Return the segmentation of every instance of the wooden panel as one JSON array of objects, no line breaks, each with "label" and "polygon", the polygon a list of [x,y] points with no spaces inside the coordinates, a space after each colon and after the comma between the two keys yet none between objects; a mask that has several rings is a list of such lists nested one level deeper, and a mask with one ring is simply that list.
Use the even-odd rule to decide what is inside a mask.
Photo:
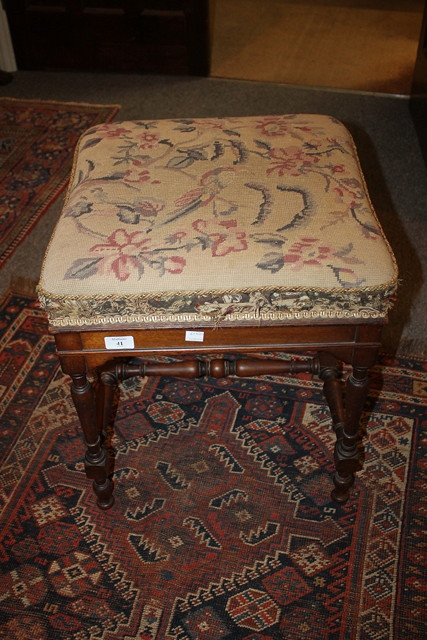
[{"label": "wooden panel", "polygon": [[[326,344],[335,345],[354,344],[357,340],[358,325],[317,325],[319,326],[265,327],[246,327],[195,329],[189,332],[184,329],[139,330],[93,331],[86,331],[77,333],[60,333],[56,335],[57,347],[60,352],[70,351],[84,353],[90,351],[107,351],[104,340],[107,337],[124,338],[123,347],[111,350],[111,356],[124,353],[132,355],[149,352],[197,352],[221,350],[247,350],[280,349],[287,347],[300,347],[307,348],[313,345]],[[361,325],[361,341],[365,343],[378,342],[381,325]],[[134,348],[128,348],[127,341],[131,337],[134,342]]]},{"label": "wooden panel", "polygon": [[[148,359],[161,355],[175,355],[191,354],[196,356],[205,354],[211,356],[235,353],[246,354],[258,354],[268,352],[306,352],[327,351],[345,362],[351,362],[357,350],[363,360],[363,352],[379,347],[382,324],[371,323],[359,325],[341,325],[250,327],[212,328],[199,330],[202,336],[192,335],[189,340],[185,329],[141,330],[136,329],[129,331],[101,331],[63,332],[55,335],[58,352],[64,371],[71,372],[76,366],[81,367],[80,359],[83,355],[89,370],[102,366],[114,358],[137,357]],[[120,339],[124,346],[116,349],[106,349],[104,338],[113,338]],[[129,337],[134,341],[134,348],[126,347]]]}]

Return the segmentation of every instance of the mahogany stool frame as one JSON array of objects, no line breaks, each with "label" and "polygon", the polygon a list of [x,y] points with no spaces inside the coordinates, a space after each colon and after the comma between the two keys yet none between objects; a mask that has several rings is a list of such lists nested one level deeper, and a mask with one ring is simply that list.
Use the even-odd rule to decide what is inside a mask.
[{"label": "mahogany stool frame", "polygon": [[[72,378],[71,393],[83,432],[86,446],[85,467],[87,477],[92,480],[98,506],[102,509],[108,509],[114,504],[111,461],[103,443],[105,430],[111,419],[115,390],[120,381],[136,376],[173,376],[191,378],[206,376],[218,378],[229,375],[254,376],[270,374],[279,375],[307,372],[318,375],[323,382],[324,393],[331,412],[332,425],[336,435],[334,487],[331,497],[340,504],[346,502],[357,471],[363,467],[360,421],[369,385],[368,370],[376,361],[384,321],[347,320],[339,323],[320,322],[307,324],[261,326],[235,325],[195,328],[203,334],[203,342],[187,342],[185,328],[160,328],[145,329],[122,325],[112,331],[89,329],[59,331],[53,328],[58,353],[62,370]],[[119,337],[124,335],[133,337],[135,348],[106,350],[104,337]],[[309,354],[309,359],[289,360],[258,358],[252,356],[267,352]],[[183,361],[165,363],[148,361],[155,356],[175,356],[186,355]],[[341,380],[341,363],[349,364],[351,368],[345,384]],[[248,356],[233,360],[224,358],[228,354]]]}]

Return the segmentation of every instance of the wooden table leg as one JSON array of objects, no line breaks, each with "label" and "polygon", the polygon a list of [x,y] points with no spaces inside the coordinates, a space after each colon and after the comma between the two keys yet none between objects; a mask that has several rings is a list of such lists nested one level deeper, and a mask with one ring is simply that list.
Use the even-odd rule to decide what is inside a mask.
[{"label": "wooden table leg", "polygon": [[85,468],[87,477],[93,480],[93,488],[97,498],[97,504],[102,509],[108,509],[113,505],[114,499],[112,495],[113,484],[109,476],[110,470],[109,457],[101,441],[102,430],[96,419],[95,396],[94,388],[87,378],[86,373],[71,373],[72,382],[71,389],[72,396],[84,435],[86,447]]},{"label": "wooden table leg", "polygon": [[341,444],[345,427],[345,414],[343,393],[344,389],[340,375],[339,362],[337,358],[330,354],[322,351],[319,355],[319,375],[323,382],[323,389],[325,398],[331,411],[332,423],[336,435],[335,456],[335,461],[336,471],[334,475],[334,483],[335,487],[332,493],[332,499],[342,504],[347,501],[349,496],[349,489],[352,485],[354,481],[354,472],[348,473],[347,465],[342,466]]},{"label": "wooden table leg", "polygon": [[363,448],[361,443],[360,422],[363,409],[365,403],[369,385],[368,367],[354,367],[346,382],[345,422],[342,430],[337,439],[335,450],[335,460],[336,472],[334,478],[335,489],[332,493],[333,498],[339,502],[345,502],[349,496],[349,490],[354,482],[354,474],[363,467]]}]

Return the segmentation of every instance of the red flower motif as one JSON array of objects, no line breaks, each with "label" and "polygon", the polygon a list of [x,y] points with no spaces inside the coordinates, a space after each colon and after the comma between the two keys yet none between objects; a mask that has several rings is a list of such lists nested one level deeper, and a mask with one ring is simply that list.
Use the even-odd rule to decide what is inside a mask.
[{"label": "red flower motif", "polygon": [[186,262],[184,258],[177,256],[172,256],[167,259],[164,265],[166,271],[172,274],[180,274],[183,270],[186,265]]},{"label": "red flower motif", "polygon": [[96,128],[96,132],[100,137],[105,138],[114,138],[131,133],[131,130],[119,125],[119,124],[115,127],[107,123]]},{"label": "red flower motif", "polygon": [[141,142],[140,143],[140,147],[143,149],[148,148],[152,148],[159,139],[161,137],[157,134],[145,132],[139,136]]},{"label": "red flower motif", "polygon": [[294,242],[291,246],[289,250],[284,256],[284,263],[290,265],[293,270],[300,270],[307,265],[315,265],[320,266],[324,260],[330,256],[332,251],[330,246],[323,244],[319,245],[317,238],[301,238],[300,241]]},{"label": "red flower motif", "polygon": [[[126,182],[138,183],[145,182],[151,179],[150,172],[147,170],[139,171],[135,169],[128,169],[123,176],[123,180]],[[138,160],[133,163],[137,166],[141,164]]]},{"label": "red flower motif", "polygon": [[143,201],[135,203],[135,208],[138,214],[145,217],[156,217],[159,212],[164,208],[164,205],[159,203],[155,203],[148,201]]},{"label": "red flower motif", "polygon": [[261,130],[262,133],[267,136],[278,136],[283,135],[288,132],[289,128],[288,123],[280,117],[269,117],[258,124],[256,128]]},{"label": "red flower motif", "polygon": [[112,271],[119,280],[124,281],[128,279],[133,272],[138,271],[139,264],[137,258],[138,254],[143,250],[149,250],[150,240],[146,238],[146,234],[141,232],[128,233],[123,229],[118,229],[108,237],[108,243],[95,245],[89,250],[101,254],[104,258],[98,269],[99,273],[111,274]]},{"label": "red flower motif", "polygon": [[340,164],[341,165],[333,165],[331,168],[333,173],[344,173],[346,170],[344,165]]},{"label": "red flower motif", "polygon": [[228,253],[241,251],[247,249],[246,233],[237,229],[237,224],[236,220],[230,220],[218,222],[214,220],[210,221],[199,219],[193,223],[193,227],[198,231],[208,236],[213,242],[211,249],[212,257],[221,257],[227,255]]},{"label": "red flower motif", "polygon": [[315,156],[309,156],[302,151],[299,147],[293,146],[285,148],[274,148],[269,151],[269,155],[272,161],[273,166],[267,170],[268,175],[277,169],[279,175],[282,176],[286,174],[294,176],[300,175],[304,167],[307,167],[319,161],[319,159]]}]

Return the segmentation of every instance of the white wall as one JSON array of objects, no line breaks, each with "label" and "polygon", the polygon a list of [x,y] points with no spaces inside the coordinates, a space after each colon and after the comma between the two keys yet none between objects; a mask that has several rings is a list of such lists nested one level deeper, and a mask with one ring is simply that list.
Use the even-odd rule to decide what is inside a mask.
[{"label": "white wall", "polygon": [[6,13],[2,5],[2,0],[0,0],[0,70],[9,72],[13,72],[17,70],[15,57],[12,44]]}]

